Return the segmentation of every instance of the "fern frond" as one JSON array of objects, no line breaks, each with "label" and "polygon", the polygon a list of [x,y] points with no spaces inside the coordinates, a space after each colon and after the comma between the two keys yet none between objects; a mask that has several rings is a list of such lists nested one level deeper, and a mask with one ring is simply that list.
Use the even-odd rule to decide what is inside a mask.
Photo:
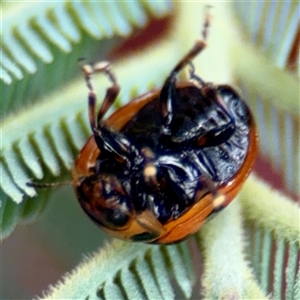
[{"label": "fern frond", "polygon": [[[3,117],[16,112],[29,103],[37,103],[42,100],[50,93],[60,88],[73,79],[79,76],[78,68],[76,63],[79,58],[85,57],[90,61],[95,59],[100,60],[105,58],[108,52],[123,36],[127,36],[132,33],[135,27],[143,27],[152,16],[161,16],[170,11],[171,7],[169,3],[162,4],[137,2],[133,4],[124,3],[116,8],[117,3],[85,1],[83,2],[66,2],[54,3],[50,2],[20,3],[14,3],[14,5],[7,5],[3,8],[2,53],[2,75],[3,81],[0,82],[3,100],[1,113]],[[140,17],[136,19],[131,16],[130,12],[134,13],[140,10]],[[157,13],[150,14],[157,9]]]},{"label": "fern frond", "polygon": [[296,283],[296,272],[298,261],[298,254],[300,246],[299,227],[299,220],[300,210],[298,205],[290,199],[276,191],[253,175],[246,183],[244,188],[241,193],[241,197],[244,217],[247,221],[248,234],[251,246],[249,247],[248,252],[258,279],[262,284],[262,288],[265,292],[272,291],[274,299],[280,299],[284,293],[286,299],[293,299],[294,287]]},{"label": "fern frond", "polygon": [[296,77],[277,67],[265,56],[258,53],[256,49],[249,44],[245,52],[245,44],[233,47],[233,54],[240,63],[235,65],[234,65],[237,76],[243,79],[251,87],[251,92],[255,93],[261,96],[270,104],[270,100],[277,109],[285,111],[299,119],[300,113],[298,110],[299,106],[299,100],[298,95],[299,87],[298,82]]},{"label": "fern frond", "polygon": [[190,251],[185,243],[167,247],[145,245],[137,243],[131,243],[115,240],[101,248],[99,252],[88,258],[71,273],[66,275],[62,282],[51,288],[47,295],[40,299],[58,299],[62,298],[75,299],[97,298],[108,299],[174,299],[175,296],[171,281],[174,277],[186,298],[190,298],[194,279]]},{"label": "fern frond", "polygon": [[258,2],[239,2],[235,4],[236,9],[239,13],[241,21],[248,32],[250,38],[252,43],[274,62],[275,65],[280,68],[287,68],[291,63],[294,64],[293,68],[298,68],[298,69],[295,73],[299,72],[299,66],[299,61],[291,62],[291,53],[297,38],[297,31],[299,31],[299,12],[300,6],[297,1],[283,2],[275,2],[262,1]]},{"label": "fern frond", "polygon": [[[166,2],[157,3],[153,2],[124,2],[120,5],[116,2],[96,2],[92,1],[76,2],[62,2],[58,3],[44,2],[10,4],[3,7],[3,42],[4,54],[3,58],[6,74],[11,74],[19,79],[23,78],[22,69],[26,72],[33,73],[37,70],[38,64],[37,58],[45,63],[51,62],[55,56],[53,46],[57,47],[61,52],[71,52],[82,39],[83,31],[95,39],[120,35],[128,36],[135,25],[140,27],[145,25],[149,17],[149,12],[157,17],[165,15],[170,9],[170,3]],[[11,82],[14,78],[7,75],[6,83]]]},{"label": "fern frond", "polygon": [[258,125],[262,153],[271,163],[275,170],[283,174],[286,187],[291,192],[300,195],[300,117],[299,84],[300,67],[299,62],[299,39],[300,27],[299,12],[300,6],[298,2],[279,2],[258,1],[254,2],[239,2],[234,5],[238,14],[241,30],[244,36],[241,45],[238,41],[233,47],[233,53],[240,63],[233,65],[244,94],[247,95]]}]

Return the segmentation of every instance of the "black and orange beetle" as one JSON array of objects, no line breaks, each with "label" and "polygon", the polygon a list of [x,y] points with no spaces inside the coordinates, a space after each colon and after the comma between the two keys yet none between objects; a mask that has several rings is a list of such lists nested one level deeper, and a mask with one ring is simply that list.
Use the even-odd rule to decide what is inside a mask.
[{"label": "black and orange beetle", "polygon": [[[132,100],[105,120],[102,118],[114,102],[120,89],[108,62],[102,62],[93,66],[87,65],[82,66],[89,91],[88,101],[90,125],[93,133],[79,154],[73,173],[73,183],[80,204],[85,212],[108,233],[119,238],[150,243],[172,243],[177,242],[196,232],[207,218],[230,203],[239,191],[252,168],[257,149],[257,139],[255,125],[249,109],[234,89],[227,85],[216,85],[206,82],[196,75],[191,60],[204,49],[208,23],[207,16],[203,32],[203,40],[196,41],[195,45],[178,63],[167,78],[161,89],[153,90]],[[96,97],[91,81],[91,75],[97,72],[104,72],[109,78],[112,84],[107,90],[105,98],[96,116]],[[176,80],[178,74],[186,65],[190,65],[190,79],[184,82]]]}]

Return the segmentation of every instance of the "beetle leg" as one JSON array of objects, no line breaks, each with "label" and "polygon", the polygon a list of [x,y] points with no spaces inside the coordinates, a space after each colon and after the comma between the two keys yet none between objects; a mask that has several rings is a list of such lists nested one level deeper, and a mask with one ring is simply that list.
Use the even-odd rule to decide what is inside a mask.
[{"label": "beetle leg", "polygon": [[[107,62],[101,62],[97,64],[96,64],[94,68],[94,72],[99,72],[104,71],[109,78],[112,84],[112,86],[107,89],[106,94],[99,111],[97,117],[98,127],[104,115],[114,103],[118,95],[120,90],[120,86],[117,83],[117,82],[116,78],[114,74],[111,70],[110,64]],[[103,68],[103,63],[105,64]]]},{"label": "beetle leg", "polygon": [[167,135],[171,134],[169,127],[172,121],[173,117],[173,100],[176,96],[176,81],[178,73],[197,55],[204,49],[206,45],[204,41],[200,40],[195,43],[193,48],[183,57],[175,67],[167,78],[165,82],[161,91],[160,98],[160,102],[162,115],[164,119],[164,124],[162,128],[162,133]]},{"label": "beetle leg", "polygon": [[[94,65],[95,66],[81,64],[81,67],[84,74],[87,86],[89,90],[88,101],[90,126],[94,134],[94,137],[98,147],[101,150],[105,150],[110,153],[120,162],[124,162],[129,163],[128,157],[130,156],[135,149],[124,136],[114,132],[108,128],[103,124],[102,119],[105,114],[113,104],[115,101],[119,92],[120,88],[117,83],[116,78],[111,69],[109,62],[102,61]],[[97,97],[91,81],[91,77],[94,73],[104,72],[109,78],[113,86],[107,88],[106,94],[96,117],[96,105]]]},{"label": "beetle leg", "polygon": [[197,142],[198,146],[216,146],[221,144],[227,141],[235,132],[236,128],[236,124],[234,119],[225,104],[217,89],[209,83],[203,86],[201,90],[205,98],[209,99],[210,103],[213,103],[214,107],[214,111],[220,116],[222,116],[222,120],[226,120],[226,124],[218,124],[218,119],[211,118],[211,121],[217,125],[209,129],[198,137]]},{"label": "beetle leg", "polygon": [[94,133],[94,137],[98,147],[101,151],[105,150],[112,155],[118,162],[127,164],[129,169],[134,160],[136,161],[143,160],[139,153],[135,147],[122,133],[113,131],[109,128],[105,126],[101,126],[100,128],[95,129]]},{"label": "beetle leg", "polygon": [[[97,64],[93,66],[86,64],[82,64],[80,60],[81,68],[85,76],[86,83],[89,90],[88,101],[89,113],[89,117],[90,125],[94,133],[96,128],[99,128],[101,122],[104,115],[114,103],[116,99],[120,89],[119,85],[117,83],[115,75],[112,73],[111,68],[109,62],[104,61]],[[112,84],[112,86],[107,89],[105,97],[102,103],[97,115],[97,120],[96,117],[96,103],[97,99],[96,94],[91,81],[91,77],[94,73],[105,72]]]},{"label": "beetle leg", "polygon": [[[194,45],[192,49],[183,57],[175,67],[171,73],[169,77],[175,76],[193,59],[206,47],[206,43],[205,42],[207,38],[208,34],[208,29],[210,25],[210,23],[211,15],[210,15],[207,10],[205,17],[205,19],[202,32],[202,36],[203,40],[197,40]],[[207,9],[209,9],[209,6],[207,6]]]},{"label": "beetle leg", "polygon": [[194,45],[183,58],[179,61],[170,74],[167,78],[162,88],[160,96],[160,102],[162,115],[164,119],[164,124],[162,129],[162,133],[169,135],[170,134],[170,130],[169,126],[172,120],[173,116],[173,111],[172,102],[176,94],[176,81],[178,73],[198,55],[206,46],[205,40],[206,40],[208,33],[208,29],[210,25],[210,16],[208,12],[206,14],[205,21],[203,27],[202,34],[203,40],[197,40]]}]

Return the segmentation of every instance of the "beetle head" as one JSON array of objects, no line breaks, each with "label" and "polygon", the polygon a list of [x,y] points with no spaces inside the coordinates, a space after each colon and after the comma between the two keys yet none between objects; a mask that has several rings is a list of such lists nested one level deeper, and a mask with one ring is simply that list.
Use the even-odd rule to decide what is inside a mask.
[{"label": "beetle head", "polygon": [[108,228],[118,228],[126,226],[132,213],[132,209],[128,195],[116,177],[111,175],[107,176],[103,174],[96,174],[96,173],[88,177],[81,178],[81,181],[76,190],[80,204],[89,216],[96,222]]}]

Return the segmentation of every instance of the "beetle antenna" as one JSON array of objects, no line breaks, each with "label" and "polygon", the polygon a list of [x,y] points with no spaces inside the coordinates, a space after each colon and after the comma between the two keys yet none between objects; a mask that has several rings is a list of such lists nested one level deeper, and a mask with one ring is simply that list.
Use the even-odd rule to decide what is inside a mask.
[{"label": "beetle antenna", "polygon": [[40,189],[47,188],[54,188],[62,186],[71,185],[74,183],[71,181],[67,181],[65,182],[49,183],[40,183],[30,182],[26,183],[27,186]]}]

